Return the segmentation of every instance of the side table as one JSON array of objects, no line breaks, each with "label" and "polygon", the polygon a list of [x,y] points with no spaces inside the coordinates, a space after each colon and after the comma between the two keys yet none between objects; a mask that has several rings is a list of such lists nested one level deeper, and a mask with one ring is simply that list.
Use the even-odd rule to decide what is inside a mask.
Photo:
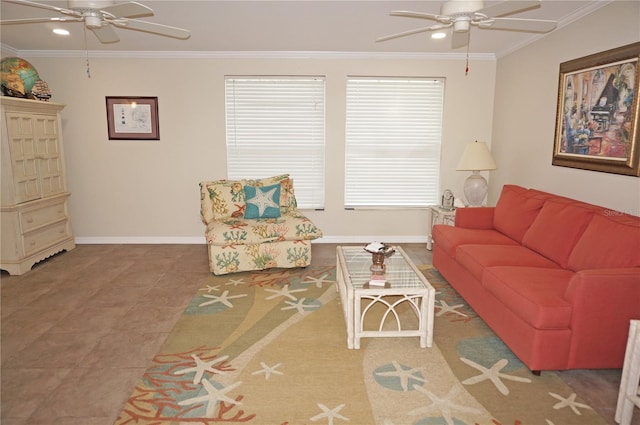
[{"label": "side table", "polygon": [[456,210],[454,209],[443,208],[443,207],[434,205],[429,207],[430,213],[430,221],[429,232],[427,240],[427,249],[432,250],[433,241],[432,238],[432,229],[434,225],[439,224],[443,224],[453,226],[455,222],[455,218]]}]

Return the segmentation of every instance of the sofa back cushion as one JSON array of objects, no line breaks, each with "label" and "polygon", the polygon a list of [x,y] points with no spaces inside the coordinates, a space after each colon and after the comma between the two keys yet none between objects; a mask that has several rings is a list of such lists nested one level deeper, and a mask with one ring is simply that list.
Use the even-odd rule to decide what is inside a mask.
[{"label": "sofa back cushion", "polygon": [[640,217],[633,216],[609,210],[604,210],[594,216],[582,236],[577,242],[568,259],[568,267],[575,271],[591,269],[631,267],[640,267]]},{"label": "sofa back cushion", "polygon": [[546,201],[535,219],[523,237],[523,245],[554,261],[563,268],[567,267],[569,255],[594,215],[596,207],[563,198],[555,198]]},{"label": "sofa back cushion", "polygon": [[504,185],[495,209],[493,221],[493,225],[495,229],[515,240],[521,242],[524,235],[542,207],[545,197],[541,192],[531,191],[525,188],[514,185]]},{"label": "sofa back cushion", "polygon": [[297,206],[293,185],[293,181],[288,174],[274,176],[261,179],[239,180],[227,180],[205,181],[200,183],[201,195],[201,219],[206,226],[215,220],[220,220],[232,217],[243,218],[246,208],[244,188],[247,185],[255,187],[270,186],[276,184],[281,184],[280,195],[280,213],[283,214],[296,210]]},{"label": "sofa back cushion", "polygon": [[204,194],[200,196],[205,197],[201,202],[201,215],[206,225],[213,221],[231,217],[237,217],[241,218],[244,214],[245,205],[244,194],[244,182],[235,180],[217,180],[219,181],[206,182],[202,183]]}]

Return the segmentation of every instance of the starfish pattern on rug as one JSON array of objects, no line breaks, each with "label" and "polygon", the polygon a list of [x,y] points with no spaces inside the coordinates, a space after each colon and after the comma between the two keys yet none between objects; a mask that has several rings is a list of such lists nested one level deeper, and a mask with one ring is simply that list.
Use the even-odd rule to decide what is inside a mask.
[{"label": "starfish pattern on rug", "polygon": [[243,278],[239,278],[241,279],[229,279],[229,280],[226,284],[227,286],[232,285],[234,286],[243,285],[247,284],[245,283]]},{"label": "starfish pattern on rug", "polygon": [[335,281],[326,279],[329,275],[330,274],[326,273],[319,277],[320,278],[315,278],[311,276],[306,276],[304,281],[302,282],[305,283],[311,283],[315,284],[317,288],[321,288],[323,283],[333,284]]},{"label": "starfish pattern on rug", "polygon": [[194,397],[192,398],[183,400],[178,403],[181,406],[190,405],[202,402],[207,403],[206,412],[206,417],[213,417],[217,403],[220,401],[236,405],[243,404],[240,402],[232,399],[224,395],[241,384],[240,381],[229,386],[218,389],[213,386],[207,379],[201,381],[208,395]]},{"label": "starfish pattern on rug", "polygon": [[272,374],[284,375],[284,373],[280,371],[275,370],[283,364],[279,363],[273,366],[269,366],[263,362],[260,362],[262,369],[256,371],[251,374],[253,375],[257,375],[263,373],[265,374],[265,379],[268,380]]},{"label": "starfish pattern on rug", "polygon": [[576,415],[582,415],[578,408],[582,408],[592,410],[592,408],[588,405],[575,401],[576,397],[576,393],[572,393],[569,397],[566,398],[554,393],[549,392],[549,395],[561,401],[552,407],[557,410],[562,409],[560,408],[570,407]]},{"label": "starfish pattern on rug", "polygon": [[267,292],[274,293],[275,294],[264,299],[269,300],[276,298],[280,296],[286,297],[292,300],[292,301],[296,301],[298,299],[294,296],[290,294],[300,292],[308,291],[306,288],[290,290],[289,287],[291,286],[287,284],[280,289],[263,289]]},{"label": "starfish pattern on rug", "polygon": [[509,390],[501,380],[504,379],[518,382],[529,383],[533,382],[530,379],[506,374],[501,372],[502,369],[508,365],[508,359],[502,359],[495,363],[491,368],[487,368],[466,358],[461,357],[460,360],[481,372],[481,374],[462,381],[463,384],[468,385],[472,385],[489,379],[503,395],[509,395]]},{"label": "starfish pattern on rug", "polygon": [[409,379],[413,379],[422,383],[426,383],[426,380],[419,375],[423,368],[412,368],[406,369],[401,366],[397,361],[393,360],[391,365],[394,367],[394,371],[380,372],[375,372],[375,374],[379,376],[396,377],[400,380],[401,387],[403,391],[408,391],[413,388],[409,388]]},{"label": "starfish pattern on rug", "polygon": [[456,306],[450,306],[443,300],[439,300],[440,304],[440,306],[433,306],[441,310],[437,314],[436,312],[436,317],[439,317],[447,313],[454,313],[464,317],[468,317],[469,316],[461,312],[457,311],[458,308],[465,307],[464,304],[454,305]]},{"label": "starfish pattern on rug", "polygon": [[334,418],[339,419],[346,421],[350,421],[348,418],[338,413],[341,410],[345,407],[345,404],[342,404],[332,409],[330,409],[326,406],[318,402],[317,406],[324,412],[314,416],[309,419],[315,422],[321,419],[326,418],[328,419],[328,425],[334,425]]},{"label": "starfish pattern on rug", "polygon": [[225,290],[222,295],[218,296],[212,295],[203,295],[203,297],[212,299],[211,301],[207,301],[200,304],[199,303],[199,307],[202,307],[218,303],[221,303],[230,308],[233,308],[233,304],[228,300],[235,298],[244,297],[248,294],[241,294],[237,295],[229,296],[229,291]]},{"label": "starfish pattern on rug", "polygon": [[214,286],[208,285],[207,284],[205,288],[201,288],[200,291],[205,291],[210,292],[215,291],[219,291],[219,285]]},{"label": "starfish pattern on rug", "polygon": [[313,310],[320,308],[320,305],[305,305],[306,298],[302,298],[294,301],[286,301],[285,303],[289,305],[288,307],[284,307],[280,310],[289,310],[293,309],[297,310],[297,312],[301,314],[305,314]]},{"label": "starfish pattern on rug", "polygon": [[209,362],[204,361],[195,354],[191,355],[195,362],[195,366],[182,369],[178,370],[173,373],[176,375],[183,375],[191,372],[195,372],[193,384],[197,384],[201,382],[205,372],[224,374],[225,371],[214,369],[214,365],[223,361],[229,357],[227,356],[223,356],[215,359]]},{"label": "starfish pattern on rug", "polygon": [[426,395],[432,402],[430,405],[418,408],[408,412],[408,415],[415,416],[432,413],[439,414],[443,417],[448,425],[454,425],[453,418],[456,411],[474,414],[478,414],[482,412],[475,408],[457,404],[453,401],[460,392],[461,388],[457,385],[455,385],[449,390],[448,394],[441,398],[432,393],[423,387],[415,387],[416,390]]}]

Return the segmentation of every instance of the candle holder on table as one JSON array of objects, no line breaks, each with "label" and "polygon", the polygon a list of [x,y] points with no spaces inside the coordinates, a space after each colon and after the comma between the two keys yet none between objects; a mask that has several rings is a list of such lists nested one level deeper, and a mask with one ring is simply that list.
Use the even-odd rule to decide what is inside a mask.
[{"label": "candle holder on table", "polygon": [[384,264],[385,258],[391,256],[395,252],[395,248],[389,245],[382,243],[375,242],[367,245],[364,249],[368,252],[372,254],[372,264],[370,267],[371,272],[375,275],[384,275],[386,271],[386,265]]}]

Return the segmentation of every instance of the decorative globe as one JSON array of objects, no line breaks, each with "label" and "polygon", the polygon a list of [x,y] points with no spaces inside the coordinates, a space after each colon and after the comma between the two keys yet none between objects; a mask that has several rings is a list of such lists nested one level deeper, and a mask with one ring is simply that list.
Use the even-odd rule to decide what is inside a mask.
[{"label": "decorative globe", "polygon": [[40,78],[35,68],[27,61],[23,59],[15,57],[5,57],[0,62],[1,84],[6,87],[24,94],[30,94],[34,85]]}]

